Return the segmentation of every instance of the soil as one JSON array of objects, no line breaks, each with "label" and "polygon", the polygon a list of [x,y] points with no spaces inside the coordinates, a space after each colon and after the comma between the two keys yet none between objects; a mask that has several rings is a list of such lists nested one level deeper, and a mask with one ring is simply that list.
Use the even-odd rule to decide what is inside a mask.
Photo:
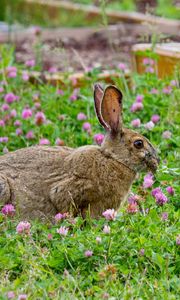
[{"label": "soil", "polygon": [[[12,39],[15,44],[15,53],[16,61],[22,63],[29,59],[35,58],[42,62],[42,70],[48,70],[52,67],[56,68],[60,71],[70,71],[74,72],[87,70],[92,67],[101,67],[102,70],[112,69],[118,66],[119,63],[122,62],[130,66],[131,62],[131,49],[134,44],[142,42],[150,42],[151,38],[151,34],[147,34],[141,25],[127,24],[122,24],[115,26],[110,26],[106,29],[78,28],[68,29],[62,28],[58,29],[44,30],[39,34],[39,30],[35,30],[31,28],[20,33],[17,32],[12,35]],[[0,34],[0,43],[3,39],[7,40],[7,34],[3,36]],[[172,37],[170,41],[179,41],[180,38]]]}]

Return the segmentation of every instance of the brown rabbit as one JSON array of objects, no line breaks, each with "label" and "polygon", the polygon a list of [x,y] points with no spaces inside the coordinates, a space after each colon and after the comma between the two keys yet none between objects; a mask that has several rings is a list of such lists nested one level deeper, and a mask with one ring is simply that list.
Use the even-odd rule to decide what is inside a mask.
[{"label": "brown rabbit", "polygon": [[80,147],[76,149],[65,147],[58,147],[36,146],[18,150],[4,155],[0,157],[0,204],[13,203],[23,218],[41,218],[52,217],[58,212],[67,212],[71,211],[75,215],[80,212],[84,217],[88,209],[92,217],[96,217],[101,216],[103,211],[109,208],[118,209],[120,205],[126,198],[130,189],[137,172],[150,169],[153,173],[157,168],[159,160],[155,150],[148,140],[138,133],[129,129],[123,127],[122,114],[122,94],[115,86],[109,86],[103,91],[100,85],[96,84],[94,91],[95,108],[99,121],[106,131],[106,137],[101,147],[92,145]]}]

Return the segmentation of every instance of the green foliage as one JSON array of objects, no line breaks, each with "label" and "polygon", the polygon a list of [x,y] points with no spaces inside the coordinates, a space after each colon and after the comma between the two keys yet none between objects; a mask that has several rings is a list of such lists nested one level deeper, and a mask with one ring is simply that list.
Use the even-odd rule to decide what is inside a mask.
[{"label": "green foliage", "polygon": [[[31,9],[29,9],[24,0],[1,0],[0,20],[5,21],[10,25],[14,23],[20,23],[28,26],[32,24],[37,25],[48,27],[53,27],[64,26],[68,27],[95,26],[104,24],[103,18],[106,10],[125,11],[136,11],[136,1],[132,0],[112,1],[101,0],[97,1],[83,0],[73,0],[72,2],[78,3],[84,5],[88,5],[97,4],[101,9],[103,6],[102,17],[95,17],[87,18],[84,14],[80,12],[76,13],[68,11],[65,9],[50,9],[49,11],[37,4],[31,6]],[[153,12],[159,16],[170,18],[179,19],[180,17],[180,11],[178,7],[174,6],[172,0],[157,0],[157,6]]]},{"label": "green foliage", "polygon": [[157,15],[159,15],[163,17],[174,18],[179,20],[180,18],[180,8],[175,6],[173,0],[158,0],[158,4],[156,10]]},{"label": "green foliage", "polygon": [[[52,297],[56,299],[68,297],[75,299],[99,299],[107,292],[114,299],[147,299],[151,297],[158,299],[177,299],[179,292],[179,280],[180,264],[178,250],[175,240],[178,233],[178,225],[179,215],[174,212],[172,203],[168,205],[169,217],[168,222],[163,222],[160,217],[162,209],[158,209],[151,204],[150,214],[144,216],[143,214],[129,215],[124,211],[118,216],[116,221],[108,221],[112,231],[109,235],[103,233],[102,228],[108,222],[103,219],[84,225],[79,217],[74,225],[69,219],[60,224],[70,228],[67,237],[62,237],[55,231],[61,225],[44,225],[33,221],[30,236],[19,236],[15,231],[17,219],[4,220],[0,228],[1,234],[0,243],[1,247],[0,254],[0,272],[3,279],[0,285],[1,296],[3,300],[8,291],[13,290],[17,294],[22,292],[28,294],[28,299],[48,299]],[[84,252],[89,249],[93,251],[92,257],[85,257]],[[100,244],[95,241],[98,235],[102,240]],[[47,238],[49,233],[53,235],[52,241]],[[141,249],[144,249],[144,255],[141,255]]]},{"label": "green foliage", "polygon": [[[172,87],[170,94],[163,93],[163,88],[170,85],[172,78],[158,79],[155,74],[146,73],[140,76],[135,73],[133,77],[135,85],[133,90],[129,90],[124,77],[117,81],[117,86],[121,86],[124,92],[124,125],[131,128],[131,120],[140,117],[142,124],[148,123],[154,113],[160,115],[160,122],[156,124],[152,131],[148,131],[143,125],[137,129],[147,136],[158,149],[161,159],[160,169],[155,176],[154,188],[160,186],[170,200],[163,206],[158,206],[151,194],[151,189],[145,190],[142,186],[142,174],[133,185],[133,192],[140,196],[140,210],[135,214],[128,213],[126,207],[122,207],[118,213],[116,220],[108,221],[103,218],[96,220],[83,220],[79,217],[74,220],[68,218],[58,224],[47,223],[43,224],[38,221],[31,221],[30,235],[19,235],[16,231],[16,227],[19,222],[18,215],[9,218],[0,213],[0,299],[6,300],[8,291],[14,291],[16,298],[21,294],[27,294],[29,299],[107,299],[167,299],[174,300],[180,298],[179,281],[180,266],[179,245],[175,242],[179,233],[179,188],[178,149],[180,145],[178,124],[179,118],[177,113],[179,93],[178,83]],[[72,87],[68,81],[65,87],[55,87],[47,84],[33,85],[32,83],[23,81],[21,72],[25,67],[14,63],[13,48],[1,48],[2,59],[0,67],[2,71],[0,80],[6,80],[7,84],[0,96],[0,107],[4,102],[4,94],[12,92],[19,97],[19,101],[10,104],[10,110],[16,109],[17,113],[16,118],[8,120],[5,127],[0,127],[0,137],[8,135],[9,139],[7,144],[0,143],[1,155],[5,146],[10,150],[15,150],[19,148],[39,143],[39,139],[43,137],[50,140],[52,146],[57,138],[64,140],[66,145],[75,147],[93,143],[93,135],[98,132],[103,132],[96,119],[93,105],[92,84],[97,80],[98,70],[92,70],[87,76],[88,85],[80,88],[77,100],[73,102],[69,100],[73,92]],[[32,118],[25,120],[21,118],[22,110],[28,105],[33,111],[35,108],[35,102],[40,104],[48,122],[40,126],[35,125],[34,112]],[[144,95],[143,101],[144,109],[134,113],[129,112],[137,94]],[[78,112],[83,112],[92,126],[92,132],[88,134],[82,128],[83,121],[77,121]],[[7,78],[6,67],[12,64],[17,66],[18,70],[16,78]],[[14,123],[16,119],[21,120],[23,135],[16,136]],[[56,232],[61,225],[69,228],[68,234],[64,237]],[[171,196],[166,194],[166,186],[174,186],[175,194]],[[29,130],[33,130],[35,137],[31,140],[26,139],[26,135]],[[162,135],[168,129],[173,135],[168,139],[164,139]],[[103,229],[104,225],[109,225],[111,229],[110,234],[104,234]],[[84,256],[87,250],[93,251],[93,255],[89,257]],[[168,212],[167,220],[162,219],[162,212]],[[64,95],[57,94],[58,88],[63,88]],[[1,111],[1,118],[10,113]],[[157,90],[157,94],[151,94],[152,87]],[[102,238],[100,243],[96,242],[96,237]],[[40,66],[34,66],[37,71]],[[58,117],[63,115],[63,119]]]}]

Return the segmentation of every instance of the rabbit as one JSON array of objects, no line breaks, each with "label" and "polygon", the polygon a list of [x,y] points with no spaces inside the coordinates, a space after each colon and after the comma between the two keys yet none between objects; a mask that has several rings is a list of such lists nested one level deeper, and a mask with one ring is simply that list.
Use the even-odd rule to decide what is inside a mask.
[{"label": "rabbit", "polygon": [[71,148],[64,146],[35,146],[29,147],[8,153],[0,157],[0,204],[12,203],[16,208],[22,218],[30,219],[37,218],[44,220],[51,218],[57,213],[69,212],[75,216],[79,214],[85,218],[88,212],[92,218],[99,218],[106,209],[113,209],[118,210],[120,206],[126,199],[137,173],[149,170],[154,173],[158,168],[159,160],[156,151],[147,138],[140,134],[123,126],[122,109],[122,93],[117,87],[110,85],[103,90],[100,84],[95,84],[94,89],[94,104],[96,113],[100,124],[104,127],[106,133],[102,146],[88,145],[77,148]]}]

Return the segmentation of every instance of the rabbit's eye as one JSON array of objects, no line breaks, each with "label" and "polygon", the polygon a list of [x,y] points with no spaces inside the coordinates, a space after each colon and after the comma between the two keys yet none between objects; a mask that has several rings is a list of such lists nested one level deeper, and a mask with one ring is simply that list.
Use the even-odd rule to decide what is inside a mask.
[{"label": "rabbit's eye", "polygon": [[134,142],[134,146],[138,149],[139,149],[143,148],[144,144],[143,146],[143,141],[141,140],[137,140]]}]

